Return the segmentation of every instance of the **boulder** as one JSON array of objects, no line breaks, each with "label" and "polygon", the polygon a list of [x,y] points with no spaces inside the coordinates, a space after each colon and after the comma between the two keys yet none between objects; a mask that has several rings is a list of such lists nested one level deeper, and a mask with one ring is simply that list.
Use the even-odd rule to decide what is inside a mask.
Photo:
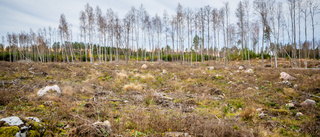
[{"label": "boulder", "polygon": [[248,73],[251,74],[255,72],[251,69],[249,69],[244,72],[246,73]]},{"label": "boulder", "polygon": [[140,67],[143,69],[147,69],[149,67],[145,64],[144,64]]},{"label": "boulder", "polygon": [[280,75],[280,79],[282,79],[286,81],[290,80],[294,80],[297,78],[293,77],[287,73],[285,72],[281,72]]},{"label": "boulder", "polygon": [[46,95],[51,92],[52,93],[54,93],[58,95],[61,95],[61,91],[59,87],[56,85],[52,85],[54,86],[47,86],[44,88],[40,89],[37,93],[37,97],[42,97]]},{"label": "boulder", "polygon": [[308,99],[306,100],[299,105],[304,106],[315,106],[316,104],[316,102],[314,100]]}]

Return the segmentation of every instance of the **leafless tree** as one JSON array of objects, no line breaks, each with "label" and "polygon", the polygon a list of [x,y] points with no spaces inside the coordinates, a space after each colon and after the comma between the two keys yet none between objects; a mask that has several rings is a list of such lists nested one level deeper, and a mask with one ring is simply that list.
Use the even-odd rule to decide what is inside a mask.
[{"label": "leafless tree", "polygon": [[211,7],[208,5],[204,7],[205,16],[206,20],[207,30],[207,53],[206,53],[209,57],[209,51],[210,47],[209,49],[210,43],[209,45],[210,39],[210,29],[211,15],[212,15],[211,12]]},{"label": "leafless tree", "polygon": [[85,6],[85,11],[87,18],[88,25],[87,29],[88,28],[89,44],[90,48],[89,46],[89,54],[91,63],[95,62],[94,61],[93,50],[93,38],[94,24],[94,20],[95,22],[94,17],[93,9],[89,4],[88,2]]},{"label": "leafless tree", "polygon": [[315,28],[314,19],[315,15],[319,14],[320,12],[319,6],[320,4],[318,0],[308,0],[308,4],[310,15],[312,26],[312,32],[313,38],[312,36],[313,56],[313,67],[315,68],[315,44],[316,46],[315,42],[315,38],[314,34]]},{"label": "leafless tree", "polygon": [[260,16],[263,27],[262,30],[263,28],[262,42],[261,53],[262,63],[262,67],[264,67],[264,41],[266,38],[269,44],[270,34],[270,28],[268,22],[268,6],[266,0],[254,0],[253,5],[254,3],[254,8],[258,14]]},{"label": "leafless tree", "polygon": [[244,60],[243,62],[244,56],[243,58],[244,52],[244,31],[245,33],[244,29],[244,25],[245,13],[244,7],[242,2],[241,0],[238,4],[238,7],[236,11],[236,15],[238,19],[238,20],[237,24],[239,28],[239,32],[241,37],[241,42],[242,50],[241,54],[242,58],[241,61],[242,59],[242,65],[244,64]]},{"label": "leafless tree", "polygon": [[[301,11],[303,16],[304,22],[305,36],[305,40],[303,45],[307,45],[307,19],[309,15],[308,5],[308,1],[304,1],[302,4],[302,6]],[[307,64],[308,54],[307,55],[308,51],[309,48],[304,48],[305,50],[305,55],[304,53],[305,57],[304,55],[305,61],[305,68],[307,68]]]},{"label": "leafless tree", "polygon": [[166,10],[164,10],[163,15],[163,25],[165,33],[165,42],[166,56],[166,61],[168,61],[168,37],[169,23],[169,16]]}]

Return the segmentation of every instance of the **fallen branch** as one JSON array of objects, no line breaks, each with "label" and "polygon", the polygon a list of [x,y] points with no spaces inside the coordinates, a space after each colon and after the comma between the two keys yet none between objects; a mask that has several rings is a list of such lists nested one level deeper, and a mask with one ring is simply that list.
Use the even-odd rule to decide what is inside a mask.
[{"label": "fallen branch", "polygon": [[43,72],[37,73],[36,73],[32,71],[28,71],[32,74],[35,75],[43,75]]},{"label": "fallen branch", "polygon": [[306,95],[313,97],[318,98],[320,99],[320,97],[312,94],[306,93],[301,91],[297,91],[299,92]]},{"label": "fallen branch", "polygon": [[71,114],[70,115],[77,118],[78,118],[91,124],[92,122],[91,121],[81,117],[77,115]]}]

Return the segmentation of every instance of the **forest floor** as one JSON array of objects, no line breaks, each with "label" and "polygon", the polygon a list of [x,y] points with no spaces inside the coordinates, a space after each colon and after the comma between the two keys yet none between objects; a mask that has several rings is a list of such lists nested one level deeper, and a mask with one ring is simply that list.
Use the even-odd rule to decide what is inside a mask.
[{"label": "forest floor", "polygon": [[[285,59],[279,59],[279,68],[260,67],[261,60],[251,60],[252,67],[245,65],[244,69],[239,69],[240,61],[230,61],[229,67],[225,67],[217,62],[210,62],[191,66],[186,64],[166,62],[133,62],[93,63],[32,63],[21,62],[14,63],[0,62],[0,119],[12,116],[17,116],[25,121],[24,117],[37,117],[45,128],[40,129],[32,127],[27,135],[62,136],[192,136],[320,136],[320,69],[296,69],[288,68],[289,64]],[[52,91],[41,97],[37,94],[40,89],[56,84],[61,90],[61,95]],[[279,78],[281,72],[285,72],[296,78],[287,82]],[[7,133],[9,125],[0,121],[0,134]],[[315,100],[315,104],[307,105],[303,103],[307,99]],[[95,125],[97,121],[110,121],[99,126]],[[265,60],[265,65],[271,64],[269,60]],[[141,68],[143,64],[147,64],[147,68]],[[246,71],[250,69],[254,70],[252,72]],[[318,60],[316,66],[320,66]]]}]

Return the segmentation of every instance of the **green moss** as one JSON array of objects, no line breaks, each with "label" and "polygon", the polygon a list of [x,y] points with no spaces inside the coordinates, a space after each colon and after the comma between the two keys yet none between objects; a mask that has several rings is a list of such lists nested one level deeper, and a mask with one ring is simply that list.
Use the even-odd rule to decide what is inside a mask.
[{"label": "green moss", "polygon": [[234,124],[233,129],[238,130],[239,130],[239,128],[236,124],[235,126]]},{"label": "green moss", "polygon": [[284,109],[272,109],[270,110],[271,114],[272,114],[276,116],[281,115],[288,115],[289,113],[289,111]]},{"label": "green moss", "polygon": [[59,134],[59,136],[63,136],[68,134],[67,133],[66,130],[60,129],[62,128],[58,128],[56,129]]},{"label": "green moss", "polygon": [[40,136],[39,132],[38,132],[34,130],[30,130],[27,135],[29,137],[40,137]]},{"label": "green moss", "polygon": [[20,131],[19,127],[15,126],[10,126],[12,127],[1,127],[0,130],[0,137],[14,137],[17,132]]},{"label": "green moss", "polygon": [[36,122],[32,122],[34,123],[30,123],[32,131],[33,130],[37,130],[38,131],[42,128],[40,123]]}]

